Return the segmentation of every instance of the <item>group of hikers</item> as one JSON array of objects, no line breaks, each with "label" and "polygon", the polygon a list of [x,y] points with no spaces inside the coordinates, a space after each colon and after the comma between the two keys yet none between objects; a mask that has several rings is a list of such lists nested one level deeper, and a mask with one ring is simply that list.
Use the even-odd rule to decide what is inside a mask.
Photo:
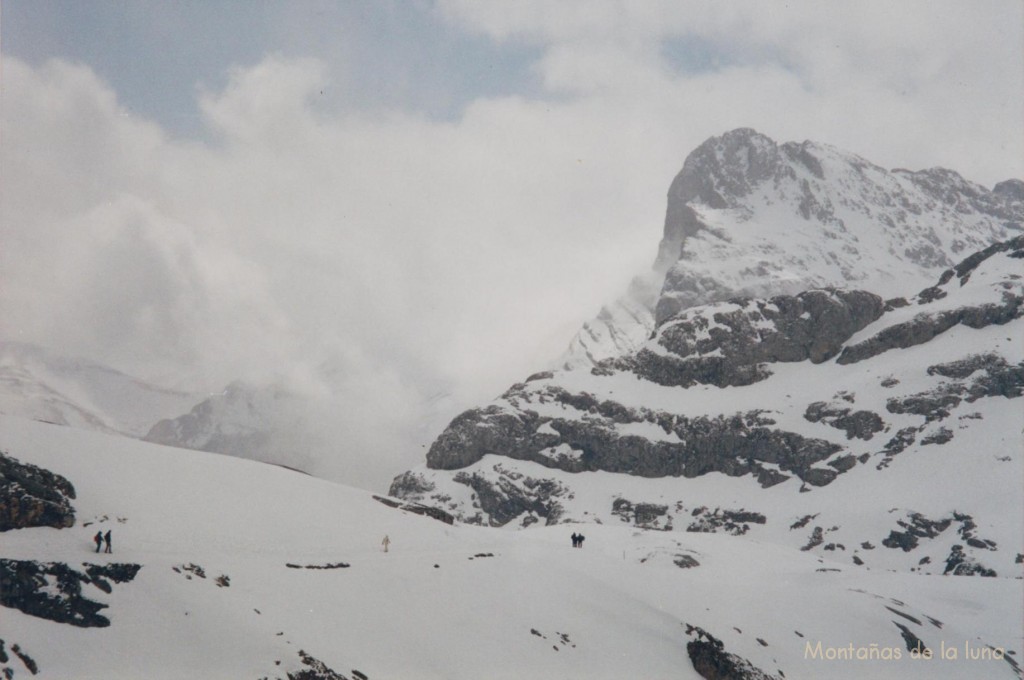
[{"label": "group of hikers", "polygon": [[571,536],[572,542],[572,547],[577,548],[582,548],[583,542],[585,538],[582,534],[578,534],[574,532]]},{"label": "group of hikers", "polygon": [[105,553],[112,553],[112,543],[111,532],[109,529],[105,534],[101,531],[97,532],[93,539],[96,544],[96,552],[99,553],[105,541],[106,544]]}]

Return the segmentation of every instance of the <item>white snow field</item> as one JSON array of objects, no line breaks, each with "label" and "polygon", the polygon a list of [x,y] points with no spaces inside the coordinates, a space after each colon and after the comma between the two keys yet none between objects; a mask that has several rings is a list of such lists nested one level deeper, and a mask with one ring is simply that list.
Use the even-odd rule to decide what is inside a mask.
[{"label": "white snow field", "polygon": [[[142,565],[135,579],[106,592],[86,583],[82,594],[108,606],[109,628],[76,628],[0,607],[0,636],[8,653],[0,668],[19,679],[31,676],[12,646],[36,661],[39,679],[285,678],[303,669],[300,650],[330,667],[344,678],[478,680],[509,678],[699,678],[686,648],[702,628],[767,676],[779,678],[1015,678],[1022,650],[1021,610],[1024,582],[1017,576],[988,578],[929,575],[864,568],[750,537],[641,530],[626,525],[574,523],[517,531],[451,524],[385,506],[368,493],[265,464],[3,416],[0,420],[0,450],[64,476],[76,487],[77,524],[69,529],[31,528],[0,533],[0,559],[66,563],[81,571],[83,563],[127,562]],[[898,623],[911,631],[933,654],[932,659],[912,658]],[[112,531],[114,554],[95,554],[91,537],[99,529]],[[583,549],[572,549],[568,536],[575,530],[587,535]],[[601,472],[603,483],[640,481]],[[289,568],[340,564],[349,566],[319,569]],[[391,539],[389,553],[381,549],[384,535]]]}]

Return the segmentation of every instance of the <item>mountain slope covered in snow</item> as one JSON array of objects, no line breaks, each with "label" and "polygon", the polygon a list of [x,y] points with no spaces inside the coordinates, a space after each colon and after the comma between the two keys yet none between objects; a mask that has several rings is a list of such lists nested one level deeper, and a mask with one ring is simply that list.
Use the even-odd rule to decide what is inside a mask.
[{"label": "mountain slope covered in snow", "polygon": [[864,291],[821,290],[764,299],[744,298],[687,309],[665,321],[639,352],[583,370],[540,373],[513,387],[497,401],[458,416],[429,449],[425,466],[397,477],[390,492],[409,500],[434,504],[471,523],[518,526],[587,520],[677,531],[738,533],[860,566],[935,574],[1020,576],[1024,554],[1024,498],[1019,487],[1024,465],[1020,434],[1024,427],[1024,275],[1024,236],[992,246],[964,260],[913,298],[884,300]]},{"label": "mountain slope covered in snow", "polygon": [[708,140],[690,154],[669,188],[663,236],[652,271],[617,301],[609,305],[574,338],[560,364],[566,367],[590,367],[594,362],[636,351],[658,322],[684,308],[741,296],[763,297],[829,286],[865,289],[887,298],[926,286],[944,270],[972,252],[1021,233],[1024,223],[1024,182],[1009,179],[989,190],[945,169],[887,171],[853,154],[814,141],[778,143],[750,129],[738,129]]},{"label": "mountain slope covered in snow", "polygon": [[160,419],[189,407],[201,398],[199,394],[162,388],[91,361],[67,357],[34,345],[8,341],[0,343],[0,413],[64,425],[136,437],[141,437]]},{"label": "mountain slope covered in snow", "polygon": [[[442,522],[380,503],[371,494],[258,463],[205,453],[166,449],[149,443],[0,416],[2,449],[23,463],[44,467],[73,483],[73,528],[29,527],[3,533],[0,669],[14,679],[39,678],[374,678],[701,678],[725,670],[744,678],[1018,678],[1020,579],[943,578],[856,567],[834,558],[724,534],[643,531],[626,522],[561,526],[518,533]],[[96,530],[113,532],[113,554],[95,554],[91,539]],[[650,481],[627,476],[621,488],[634,497]],[[587,534],[583,550],[569,547],[570,531]],[[54,621],[71,610],[77,623]],[[912,651],[925,649],[932,659],[912,658]],[[955,648],[957,660],[938,657]],[[390,538],[390,552],[381,549],[384,535]]]}]

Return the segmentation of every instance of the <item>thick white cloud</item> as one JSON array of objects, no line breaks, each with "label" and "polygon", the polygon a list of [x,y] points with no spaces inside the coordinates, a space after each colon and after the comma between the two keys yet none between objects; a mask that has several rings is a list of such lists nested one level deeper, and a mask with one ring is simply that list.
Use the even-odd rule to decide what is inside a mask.
[{"label": "thick white cloud", "polygon": [[[453,122],[433,121],[398,110],[343,114],[326,102],[344,68],[318,59],[269,56],[253,66],[232,68],[225,88],[201,92],[198,103],[212,141],[183,141],[132,115],[88,67],[55,61],[36,67],[5,57],[0,145],[1,335],[33,341],[183,386],[215,390],[234,378],[285,379],[292,388],[319,397],[307,420],[322,422],[300,445],[345,452],[329,473],[382,482],[419,458],[432,394],[448,390],[457,406],[488,398],[557,356],[577,326],[653,261],[664,213],[664,192],[688,152],[707,137],[737,126],[752,126],[781,141],[814,139],[850,149],[882,164],[916,168],[944,164],[987,184],[1022,173],[1021,7],[1016,3],[982,5],[773,3],[448,3],[442,7],[450,21],[498,40],[523,40],[540,48],[535,68],[545,89],[537,96],[478,97]],[[701,53],[689,64],[672,49],[695,39]]]},{"label": "thick white cloud", "polygon": [[[775,137],[826,141],[857,152],[884,165],[954,167],[969,178],[988,184],[1021,174],[1024,162],[1024,129],[1019,122],[1024,111],[1024,6],[1014,0],[996,0],[979,4],[945,1],[827,3],[817,2],[625,2],[618,0],[507,3],[446,0],[441,7],[450,20],[499,40],[523,41],[543,47],[545,55],[538,66],[545,85],[553,91],[661,101],[676,108],[679,126],[704,130],[703,120],[740,111],[754,127]],[[694,43],[697,53],[711,52],[710,64],[674,64],[666,45]],[[780,71],[786,82],[781,90],[772,90]],[[767,76],[771,87],[760,86]]]}]

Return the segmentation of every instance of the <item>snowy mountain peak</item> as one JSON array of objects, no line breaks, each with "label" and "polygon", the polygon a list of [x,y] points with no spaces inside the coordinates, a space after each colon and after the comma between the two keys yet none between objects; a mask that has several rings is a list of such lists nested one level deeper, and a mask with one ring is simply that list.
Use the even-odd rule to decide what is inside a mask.
[{"label": "snowy mountain peak", "polygon": [[690,154],[669,187],[663,235],[646,288],[659,292],[638,297],[633,290],[606,308],[613,311],[588,322],[559,362],[564,367],[589,367],[597,361],[634,352],[658,323],[689,307],[744,296],[791,295],[810,288],[849,287],[867,290],[886,298],[927,286],[945,269],[969,253],[1024,231],[1024,181],[1007,179],[991,191],[948,169],[886,170],[861,157],[826,144],[808,141],[779,143],[746,127],[707,140]]}]

